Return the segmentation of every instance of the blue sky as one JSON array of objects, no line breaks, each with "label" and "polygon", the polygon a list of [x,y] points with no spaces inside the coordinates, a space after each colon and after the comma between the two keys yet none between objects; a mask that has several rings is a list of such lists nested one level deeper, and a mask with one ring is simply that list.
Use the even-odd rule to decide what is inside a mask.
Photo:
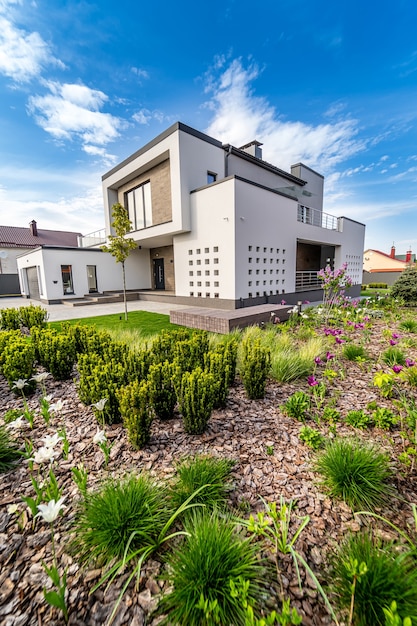
[{"label": "blue sky", "polygon": [[362,221],[367,225],[366,246],[389,252],[394,242],[398,253],[417,249],[417,3],[413,0],[371,2],[315,0],[212,0],[209,4],[187,0],[142,2],[125,1],[0,0],[0,224],[26,226],[34,218],[40,228],[89,232],[104,227],[101,187],[101,175],[178,120],[237,147],[255,139],[263,142],[263,158],[288,171],[291,164],[301,161],[325,175],[325,212]]}]

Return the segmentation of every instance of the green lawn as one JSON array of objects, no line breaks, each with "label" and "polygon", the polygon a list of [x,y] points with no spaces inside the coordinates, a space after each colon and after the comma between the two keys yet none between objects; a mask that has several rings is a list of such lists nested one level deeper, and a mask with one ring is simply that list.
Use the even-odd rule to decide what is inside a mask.
[{"label": "green lawn", "polygon": [[365,289],[361,290],[361,296],[368,296],[385,295],[389,293],[391,289],[389,289],[367,288],[369,289]]},{"label": "green lawn", "polygon": [[[178,328],[178,326],[170,323],[168,315],[143,311],[129,312],[127,321],[124,320],[124,314],[114,314],[69,320],[64,323],[74,324],[91,325],[100,330],[106,330],[116,335],[120,333],[126,333],[139,334],[144,338],[149,337],[158,333],[164,329],[171,329]],[[62,322],[50,322],[49,326],[60,331]]]}]

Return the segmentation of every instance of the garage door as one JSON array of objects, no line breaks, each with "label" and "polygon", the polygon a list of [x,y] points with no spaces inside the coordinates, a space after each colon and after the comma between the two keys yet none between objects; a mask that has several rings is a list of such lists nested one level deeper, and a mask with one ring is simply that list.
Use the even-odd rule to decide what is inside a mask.
[{"label": "garage door", "polygon": [[38,278],[37,270],[36,266],[27,268],[27,278],[29,290],[29,296],[31,299],[40,300],[40,292]]}]

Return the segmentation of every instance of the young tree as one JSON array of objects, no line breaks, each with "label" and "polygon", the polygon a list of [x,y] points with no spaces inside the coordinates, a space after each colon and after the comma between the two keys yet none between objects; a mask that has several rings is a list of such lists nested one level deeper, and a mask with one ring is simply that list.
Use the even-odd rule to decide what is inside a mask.
[{"label": "young tree", "polygon": [[112,215],[113,221],[111,225],[117,235],[109,235],[108,240],[108,245],[101,246],[102,250],[111,254],[115,259],[117,263],[121,263],[122,267],[123,281],[124,304],[125,316],[125,322],[128,318],[127,310],[126,289],[125,262],[131,250],[136,248],[136,243],[133,238],[126,238],[126,234],[131,231],[131,222],[128,215],[128,211],[119,203],[112,205]]}]

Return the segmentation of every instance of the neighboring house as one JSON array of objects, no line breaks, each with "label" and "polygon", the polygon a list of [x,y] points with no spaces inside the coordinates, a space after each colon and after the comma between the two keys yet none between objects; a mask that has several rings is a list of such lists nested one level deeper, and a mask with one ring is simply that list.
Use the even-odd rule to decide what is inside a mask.
[{"label": "neighboring house", "polygon": [[66,246],[77,247],[79,237],[81,237],[81,233],[74,232],[39,229],[35,220],[32,220],[27,228],[11,226],[0,226],[0,295],[9,294],[20,294],[17,263],[17,257],[22,254],[41,246],[45,245],[54,246]]},{"label": "neighboring house", "polygon": [[[239,148],[221,142],[181,123],[176,123],[103,176],[103,187],[106,236],[111,233],[111,207],[118,201],[127,208],[132,225],[131,236],[138,245],[126,262],[128,290],[151,290],[157,295],[169,296],[181,303],[231,309],[265,303],[293,302],[318,299],[321,295],[317,271],[328,264],[339,268],[345,261],[354,284],[350,294],[359,295],[362,278],[362,256],[365,226],[348,218],[331,216],[323,212],[323,176],[300,163],[292,166],[288,173],[262,160],[261,145],[257,140]],[[108,255],[90,247],[68,252],[57,258],[54,271],[46,248],[18,261],[24,283],[24,268],[35,264],[44,280],[40,298],[49,301],[62,297],[82,297],[86,292],[86,264],[95,265],[98,291],[121,289],[121,271],[117,273],[118,287],[108,287],[115,275],[104,260]],[[63,294],[62,284],[51,282],[51,271],[57,275],[64,260],[72,267],[80,259],[78,272],[73,271],[72,294]],[[90,237],[80,240],[80,246],[92,246]]]},{"label": "neighboring house", "polygon": [[409,250],[405,255],[396,255],[396,248],[392,246],[390,254],[387,254],[378,250],[370,249],[365,250],[363,254],[363,283],[366,284],[378,282],[385,283],[392,286],[405,269],[415,262],[417,256]]}]

